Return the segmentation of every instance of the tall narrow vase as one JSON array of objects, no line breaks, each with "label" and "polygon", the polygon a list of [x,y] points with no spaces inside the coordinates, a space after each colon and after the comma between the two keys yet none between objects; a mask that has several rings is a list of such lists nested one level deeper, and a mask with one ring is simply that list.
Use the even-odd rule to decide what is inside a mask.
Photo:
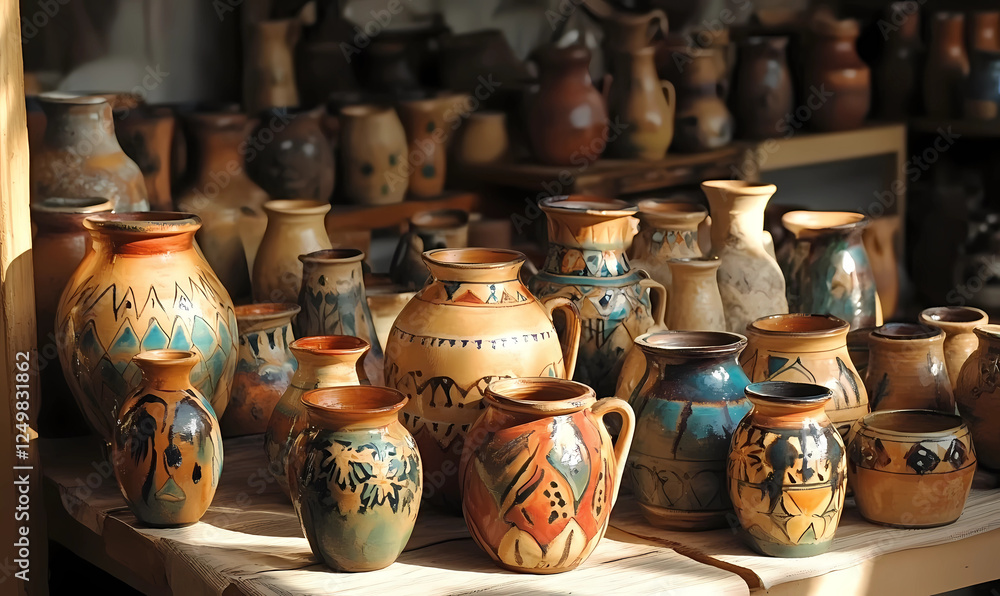
[{"label": "tall narrow vase", "polygon": [[979,345],[979,340],[974,332],[976,328],[989,324],[989,316],[984,310],[967,306],[946,306],[926,309],[920,313],[920,322],[928,326],[941,329],[945,334],[945,339],[943,347],[945,358],[946,367],[953,389],[957,389],[959,377],[962,367]]},{"label": "tall narrow vase", "polygon": [[297,302],[302,283],[302,264],[297,257],[319,250],[332,249],[331,243],[324,224],[324,216],[330,209],[329,203],[303,200],[269,201],[262,206],[269,220],[254,262],[252,281],[254,302]]},{"label": "tall narrow vase", "polygon": [[819,131],[834,131],[855,129],[862,125],[870,107],[871,99],[871,70],[857,53],[856,45],[860,32],[859,22],[852,19],[840,20],[817,18],[810,25],[811,41],[804,67],[801,94],[808,107],[818,102],[819,107],[813,110],[808,121],[810,128]]},{"label": "tall narrow vase", "polygon": [[669,292],[672,278],[668,260],[676,258],[695,258],[703,256],[698,240],[698,227],[708,216],[708,211],[700,205],[689,201],[662,199],[647,199],[638,202],[639,229],[634,238],[630,251],[632,268],[645,270],[652,279],[664,285]]},{"label": "tall narrow vase", "polygon": [[720,264],[719,260],[714,258],[682,259],[670,259],[667,263],[672,273],[672,285],[668,292],[668,305],[666,323],[667,329],[691,331],[725,331],[726,327],[725,313],[717,280],[717,274]]}]

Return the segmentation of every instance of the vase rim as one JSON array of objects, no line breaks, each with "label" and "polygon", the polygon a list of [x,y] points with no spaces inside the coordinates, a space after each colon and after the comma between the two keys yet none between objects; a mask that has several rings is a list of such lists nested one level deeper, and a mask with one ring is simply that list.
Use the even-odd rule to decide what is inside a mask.
[{"label": "vase rim", "polygon": [[967,426],[959,415],[926,409],[899,409],[870,412],[861,418],[861,425],[881,434],[900,437],[913,436],[920,437],[916,440],[924,439],[943,438],[953,435]]},{"label": "vase rim", "polygon": [[645,221],[667,220],[694,223],[699,223],[708,216],[708,210],[698,203],[684,199],[656,198],[640,200],[637,205],[639,219]]},{"label": "vase rim", "polygon": [[784,213],[781,218],[782,225],[791,232],[796,235],[806,230],[818,232],[846,232],[853,231],[866,227],[871,220],[863,213],[848,211],[826,211],[796,210]]},{"label": "vase rim", "polygon": [[273,319],[280,319],[293,316],[300,312],[301,308],[298,304],[290,303],[253,303],[234,306],[235,316],[239,324],[239,320],[254,321],[265,321]]},{"label": "vase rim", "polygon": [[48,197],[38,202],[30,204],[30,211],[49,214],[91,214],[113,211],[114,203],[109,199],[102,197]]},{"label": "vase rim", "polygon": [[560,415],[573,413],[589,407],[597,401],[595,391],[587,385],[575,381],[552,377],[522,377],[497,380],[487,386],[484,396],[488,403],[504,410],[539,415]]},{"label": "vase rim", "polygon": [[779,405],[802,405],[819,406],[832,399],[833,393],[830,388],[816,384],[781,381],[765,381],[747,385],[745,393],[748,398]]},{"label": "vase rim", "polygon": [[723,331],[694,331],[664,330],[646,333],[637,337],[633,342],[645,353],[651,355],[676,354],[685,356],[706,357],[711,357],[738,352],[745,348],[748,340],[744,335]]},{"label": "vase rim", "polygon": [[408,397],[396,389],[387,387],[367,385],[350,385],[346,386],[313,389],[305,392],[299,400],[311,412],[316,412],[325,415],[359,417],[393,415],[406,405]]},{"label": "vase rim", "polygon": [[898,341],[923,340],[943,336],[943,332],[940,328],[932,327],[918,323],[887,323],[872,330],[871,337],[887,340]]},{"label": "vase rim", "polygon": [[740,180],[708,180],[701,183],[703,189],[708,188],[725,192],[732,192],[747,195],[773,195],[777,190],[776,185],[751,182]]},{"label": "vase rim", "polygon": [[677,265],[687,266],[702,269],[713,269],[717,268],[721,265],[721,261],[718,256],[710,255],[705,255],[697,257],[678,257],[667,259],[666,264],[670,267]]},{"label": "vase rim", "polygon": [[305,199],[279,199],[266,201],[262,207],[267,214],[308,215],[324,215],[330,210],[331,206],[329,202]]},{"label": "vase rim", "polygon": [[56,91],[42,92],[36,96],[41,102],[45,103],[61,105],[78,105],[93,106],[110,103],[105,97],[95,94],[84,94]]},{"label": "vase rim", "polygon": [[85,217],[83,226],[89,230],[116,233],[152,235],[174,235],[188,232],[193,233],[201,227],[201,218],[195,214],[182,212],[151,211],[145,212],[99,213]]},{"label": "vase rim", "polygon": [[747,333],[769,336],[814,338],[831,337],[847,333],[851,325],[846,321],[832,315],[807,313],[787,313],[770,315],[756,319],[747,325]]},{"label": "vase rim", "polygon": [[989,315],[984,311],[978,308],[967,306],[941,306],[924,309],[920,314],[920,321],[932,326],[939,324],[955,324],[985,322],[989,322]]},{"label": "vase rim", "polygon": [[342,106],[339,110],[340,114],[349,117],[362,117],[374,114],[384,114],[394,109],[392,107],[373,103],[359,103]]},{"label": "vase rim", "polygon": [[974,332],[981,338],[992,340],[1000,340],[1000,325],[992,324],[987,324],[975,328]]},{"label": "vase rim", "polygon": [[180,366],[187,365],[192,367],[197,362],[198,358],[197,354],[191,350],[168,349],[158,349],[154,350],[141,351],[131,359],[139,366],[144,364],[173,366],[174,365]]},{"label": "vase rim", "polygon": [[561,195],[548,197],[539,201],[539,207],[546,212],[589,214],[607,216],[627,216],[636,214],[639,210],[638,206],[619,199],[613,199],[588,195]]},{"label": "vase rim", "polygon": [[288,345],[291,349],[322,355],[362,354],[370,350],[370,343],[364,339],[352,336],[340,335],[321,335],[300,338],[293,341]]},{"label": "vase rim", "polygon": [[363,261],[365,257],[365,253],[359,249],[351,248],[335,248],[333,249],[323,249],[305,254],[299,255],[298,258],[302,263],[318,264],[345,264]]},{"label": "vase rim", "polygon": [[494,268],[500,269],[522,264],[526,259],[525,255],[521,252],[509,249],[470,247],[466,248],[445,248],[426,251],[421,254],[426,262],[443,267],[459,269],[473,269],[477,270]]}]

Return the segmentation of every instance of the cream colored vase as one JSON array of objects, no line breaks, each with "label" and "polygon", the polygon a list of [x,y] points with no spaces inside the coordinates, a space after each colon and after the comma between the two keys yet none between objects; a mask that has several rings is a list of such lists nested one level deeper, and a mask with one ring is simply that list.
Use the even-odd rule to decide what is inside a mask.
[{"label": "cream colored vase", "polygon": [[668,329],[692,331],[724,331],[726,327],[725,314],[717,280],[717,273],[720,263],[716,258],[686,258],[684,259],[670,259],[667,263],[672,274],[672,284],[668,292],[668,303],[666,323]]},{"label": "cream colored vase", "polygon": [[699,241],[699,227],[709,214],[704,207],[690,201],[665,199],[647,199],[638,202],[639,229],[633,240],[630,252],[633,267],[645,270],[652,279],[662,284],[670,291],[672,276],[667,260],[675,258],[695,258],[703,256]]},{"label": "cream colored vase", "polygon": [[303,279],[303,265],[298,256],[332,248],[324,223],[324,216],[330,209],[329,203],[307,200],[276,200],[265,203],[263,208],[267,216],[268,223],[254,262],[252,280],[254,302],[284,302],[297,303]]}]

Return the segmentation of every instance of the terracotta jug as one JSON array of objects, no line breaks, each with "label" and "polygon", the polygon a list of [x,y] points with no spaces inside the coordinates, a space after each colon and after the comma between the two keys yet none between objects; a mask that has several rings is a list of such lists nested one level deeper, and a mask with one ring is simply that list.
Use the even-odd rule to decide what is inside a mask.
[{"label": "terracotta jug", "polygon": [[968,119],[993,121],[1000,115],[1000,51],[977,50],[971,55],[970,68],[963,106],[963,115]]},{"label": "terracotta jug", "polygon": [[301,398],[308,391],[320,388],[348,386],[371,385],[364,371],[363,360],[370,347],[367,342],[359,338],[347,336],[318,336],[301,338],[290,342],[289,348],[297,363],[297,367],[288,386],[272,410],[264,436],[264,448],[268,471],[272,474],[283,491],[289,493],[286,465],[289,452],[295,440],[307,425]]},{"label": "terracotta jug", "polygon": [[807,125],[817,131],[834,131],[855,129],[862,125],[869,110],[871,101],[871,73],[869,67],[860,59],[855,46],[860,33],[860,27],[857,21],[850,19],[840,21],[829,19],[817,18],[810,26],[811,40],[804,66],[801,95],[809,107],[811,101],[822,104],[812,112]]},{"label": "terracotta jug", "polygon": [[989,316],[984,310],[967,306],[947,306],[924,309],[920,314],[919,321],[925,325],[941,329],[946,334],[943,347],[946,367],[953,389],[957,389],[960,372],[965,363],[978,346],[979,341],[974,332],[977,327],[989,324]]},{"label": "terracotta jug", "polygon": [[421,458],[413,438],[399,421],[397,414],[408,399],[399,392],[383,387],[357,387],[313,389],[302,396],[307,426],[295,442],[289,454],[288,479],[294,507],[303,531],[315,556],[335,571],[358,572],[380,569],[391,565],[406,546],[417,518],[423,486]]},{"label": "terracotta jug", "polygon": [[899,299],[899,264],[896,252],[896,237],[902,226],[901,219],[898,215],[888,215],[872,219],[870,225],[863,230],[863,240],[875,280],[875,284],[881,310],[885,319],[891,319],[896,311]]},{"label": "terracotta jug", "polygon": [[170,108],[138,106],[138,108],[117,110],[113,110],[116,137],[124,153],[136,163],[142,173],[151,211],[173,211],[173,203],[170,184],[172,144],[175,125],[175,118]]},{"label": "terracotta jug", "polygon": [[765,555],[783,557],[807,557],[826,552],[830,547],[843,510],[847,479],[847,461],[844,444],[839,433],[834,429],[824,409],[831,396],[831,389],[813,384],[781,382],[765,382],[749,384],[745,392],[753,406],[749,414],[738,424],[734,434],[727,467],[729,493],[742,530],[742,538],[753,550]]},{"label": "terracotta jug", "polygon": [[786,56],[788,37],[780,36],[750,36],[740,46],[740,63],[736,74],[735,115],[740,138],[759,140],[785,136],[785,116],[794,112],[794,92]]},{"label": "terracotta jug", "polygon": [[534,157],[546,165],[567,166],[592,162],[598,159],[605,149],[609,136],[607,107],[601,95],[593,86],[589,72],[590,52],[584,45],[573,45],[561,48],[548,44],[536,51],[539,70],[539,90],[529,101],[527,119],[530,144]]},{"label": "terracotta jug", "polygon": [[245,111],[249,114],[255,114],[271,108],[299,106],[299,96],[297,91],[293,58],[293,50],[301,34],[301,22],[296,18],[265,20],[254,22],[249,25],[249,41],[245,44],[247,52],[244,61],[243,97]]},{"label": "terracotta jug", "polygon": [[725,313],[717,279],[720,262],[717,258],[704,257],[702,258],[676,258],[668,260],[667,264],[671,272],[672,284],[668,292],[668,304],[666,320],[666,328],[674,330],[697,331],[726,331]]},{"label": "terracotta jug", "polygon": [[1000,11],[976,11],[970,13],[966,25],[966,37],[967,52],[970,56],[976,51],[984,51],[991,52],[1000,51]]},{"label": "terracotta jug", "polygon": [[43,144],[32,150],[30,175],[32,204],[47,198],[86,198],[98,196],[112,200],[116,212],[149,211],[149,205],[145,183],[139,167],[123,152],[115,135],[111,105],[104,99],[96,96],[71,97],[42,94],[39,98],[46,115],[46,126]]},{"label": "terracotta jug", "polygon": [[205,396],[188,379],[200,359],[194,352],[182,350],[152,350],[138,353],[130,363],[142,373],[141,381],[125,399],[116,418],[112,456],[116,479],[129,508],[142,524],[152,527],[174,527],[196,523],[211,505],[218,487],[223,465],[223,443],[217,419]]},{"label": "terracotta jug", "polygon": [[342,108],[340,114],[340,171],[343,177],[342,187],[345,196],[350,202],[361,205],[381,205],[402,202],[410,182],[406,170],[408,148],[404,128],[395,111],[391,108],[368,105],[354,105]]},{"label": "terracotta jug", "polygon": [[894,120],[902,120],[916,114],[916,106],[920,91],[919,79],[923,48],[920,36],[920,20],[919,3],[910,0],[901,2],[892,2],[887,10],[885,28],[880,27],[885,40],[880,59],[875,70],[876,78],[875,82],[878,102],[878,114],[883,118]]},{"label": "terracotta jug", "polygon": [[427,250],[446,248],[464,248],[468,246],[469,213],[459,209],[446,209],[416,213],[409,221],[409,230],[400,239],[390,265],[390,277],[396,284],[409,289],[416,290],[423,286],[429,276],[429,272],[422,259],[422,254]]},{"label": "terracotta jug", "polygon": [[506,126],[506,113],[498,111],[478,111],[470,114],[466,117],[457,134],[454,144],[453,156],[456,162],[463,165],[470,165],[492,163],[503,160],[508,152],[510,143]]},{"label": "terracotta jug", "polygon": [[324,223],[324,216],[330,209],[329,203],[304,200],[267,201],[262,207],[269,220],[255,260],[252,279],[253,295],[255,302],[297,302],[302,283],[302,263],[298,260],[299,255],[332,248]]},{"label": "terracotta jug", "polygon": [[408,140],[408,150],[406,155],[408,167],[408,191],[413,197],[427,198],[439,196],[444,191],[447,159],[447,147],[454,129],[469,104],[469,96],[454,94],[446,94],[435,97],[399,102],[398,111]]},{"label": "terracotta jug", "polygon": [[106,441],[112,441],[114,424],[124,398],[141,382],[138,368],[129,364],[140,351],[169,348],[194,351],[197,356],[191,379],[194,387],[207,398],[216,417],[225,414],[236,364],[238,335],[233,302],[192,242],[201,222],[194,214],[152,212],[91,215],[83,223],[91,234],[93,249],[87,253],[64,289],[56,314],[56,328],[66,334],[58,344],[63,373],[90,426]]},{"label": "terracotta jug", "polygon": [[601,24],[604,34],[603,43],[606,52],[630,52],[649,47],[654,38],[660,34],[666,35],[668,28],[668,21],[667,16],[660,8],[648,12],[640,13],[613,10],[601,15]]},{"label": "terracotta jug", "polygon": [[[608,526],[611,512],[616,502],[633,432],[634,418],[632,410],[624,401],[612,398],[597,400],[593,389],[577,382],[547,378],[525,378],[494,381],[487,386],[485,397],[486,409],[470,430],[460,465],[463,512],[474,541],[501,567],[513,571],[546,574],[568,571],[582,564],[596,548]],[[613,413],[625,421],[615,443],[610,437],[603,417]]]},{"label": "terracotta jug", "polygon": [[248,176],[274,199],[300,200],[306,199],[329,202],[334,188],[335,167],[332,150],[321,126],[321,119],[325,111],[323,107],[312,109],[290,109],[282,107],[269,109],[263,112],[246,145],[245,164]]},{"label": "terracotta jug", "polygon": [[728,331],[742,333],[749,323],[763,316],[788,312],[784,277],[775,259],[765,248],[763,230],[764,207],[776,190],[775,186],[731,180],[704,181],[701,186],[708,199],[712,220],[712,255],[720,259],[718,282],[726,317]]},{"label": "terracotta jug", "polygon": [[939,12],[934,14],[931,24],[931,36],[923,78],[923,92],[924,106],[928,115],[935,118],[952,118],[960,116],[962,100],[970,67],[964,41],[964,16],[960,13]]},{"label": "terracotta jug", "polygon": [[736,424],[751,408],[743,392],[749,382],[736,360],[746,344],[746,337],[724,332],[663,331],[640,336],[635,342],[645,357],[646,365],[628,399],[635,412],[636,428],[626,473],[643,515],[651,525],[677,530],[703,530],[726,526],[732,511],[726,487],[726,460]]},{"label": "terracotta jug", "polygon": [[964,420],[968,423],[981,465],[985,466],[993,470],[1000,470],[1000,433],[996,432],[1000,424],[1000,393],[998,389],[997,363],[1000,358],[1000,325],[985,325],[976,329],[975,333],[979,339],[979,346],[962,367],[957,388],[955,394],[959,412]]},{"label": "terracotta jug", "polygon": [[646,199],[638,202],[638,216],[639,222],[638,232],[634,237],[630,251],[632,267],[646,271],[652,279],[664,285],[670,291],[672,280],[671,270],[668,261],[677,258],[697,258],[703,256],[698,240],[698,228],[707,217],[708,211],[702,206],[692,202],[683,200],[655,199]]},{"label": "terracotta jug", "polygon": [[609,157],[628,159],[658,160],[663,158],[673,138],[675,112],[678,104],[673,84],[658,78],[654,61],[655,48],[650,46],[630,51],[616,51],[612,52],[613,74],[606,96],[609,118],[623,127],[621,134],[608,144],[607,152]]},{"label": "terracotta jug", "polygon": [[[576,365],[580,327],[578,311],[569,299],[557,296],[539,300],[519,281],[519,271],[526,257],[512,250],[468,248],[430,250],[423,255],[433,277],[401,311],[393,326],[385,350],[385,376],[387,386],[395,388],[412,398],[401,414],[403,422],[415,436],[424,462],[427,481],[425,497],[456,512],[460,502],[458,467],[466,435],[485,406],[482,400],[487,385],[495,379],[530,376],[572,377]],[[552,312],[558,309],[566,313],[568,333],[562,345],[552,322]]]},{"label": "terracotta jug", "polygon": [[946,367],[943,347],[945,335],[941,329],[906,323],[888,323],[874,330],[869,337],[869,358],[865,382],[871,402],[871,410],[918,409],[930,409],[950,413],[955,412],[955,398]]},{"label": "terracotta jug", "polygon": [[721,53],[717,49],[691,47],[686,45],[670,47],[666,50],[667,57],[661,61],[659,71],[661,76],[672,83],[676,90],[677,104],[675,119],[675,131],[671,149],[681,152],[698,152],[718,148],[728,144],[733,137],[734,119],[724,101],[727,86]]}]

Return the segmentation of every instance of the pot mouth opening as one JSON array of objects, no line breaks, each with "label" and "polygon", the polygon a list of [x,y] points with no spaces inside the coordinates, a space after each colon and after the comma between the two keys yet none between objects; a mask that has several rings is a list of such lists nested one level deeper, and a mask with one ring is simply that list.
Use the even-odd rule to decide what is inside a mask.
[{"label": "pot mouth opening", "polygon": [[562,212],[607,215],[632,215],[638,212],[638,207],[622,200],[586,195],[563,195],[550,197],[540,200],[539,205],[542,210],[552,210]]},{"label": "pot mouth opening", "polygon": [[724,191],[740,191],[741,194],[762,195],[771,195],[775,193],[777,189],[776,185],[772,184],[763,184],[739,180],[708,180],[701,183],[702,188],[709,188]]},{"label": "pot mouth opening", "polygon": [[996,340],[1000,340],[1000,325],[992,324],[988,324],[975,328],[974,332],[981,338]]},{"label": "pot mouth opening", "polygon": [[505,409],[532,410],[544,410],[550,413],[554,410],[563,411],[577,411],[586,406],[585,402],[596,399],[596,394],[593,389],[586,385],[575,381],[550,377],[521,377],[494,381],[488,385],[485,393],[486,397],[491,403]]},{"label": "pot mouth opening", "polygon": [[362,117],[374,114],[378,114],[388,112],[390,108],[380,105],[368,103],[359,103],[342,106],[340,109],[340,114],[350,117]]},{"label": "pot mouth opening", "polygon": [[150,235],[179,233],[196,231],[201,225],[201,218],[191,213],[149,211],[149,212],[98,213],[87,217],[83,224],[86,229]]},{"label": "pot mouth opening", "polygon": [[764,335],[782,336],[819,337],[834,336],[848,331],[850,327],[849,323],[835,316],[804,313],[792,313],[771,315],[755,320],[748,325],[748,332],[754,332]]},{"label": "pot mouth opening", "polygon": [[871,334],[871,337],[897,341],[929,339],[942,335],[943,331],[940,329],[921,324],[911,323],[888,323],[876,328]]},{"label": "pot mouth opening", "polygon": [[862,424],[871,429],[882,433],[894,435],[920,435],[925,437],[946,436],[962,428],[964,424],[960,416],[932,410],[916,409],[914,410],[892,410],[872,412],[863,417]]},{"label": "pot mouth opening", "polygon": [[36,97],[42,102],[47,103],[65,105],[97,105],[106,103],[111,104],[105,97],[95,94],[84,94],[68,92],[54,91],[40,93]]},{"label": "pot mouth opening", "polygon": [[683,199],[643,199],[637,203],[638,211],[638,216],[642,218],[646,217],[653,218],[667,216],[690,218],[700,217],[703,218],[708,215],[708,210],[701,204]]},{"label": "pot mouth opening", "polygon": [[746,397],[771,403],[795,405],[819,405],[825,403],[833,397],[832,390],[824,386],[815,384],[779,381],[766,381],[747,385],[745,391]]},{"label": "pot mouth opening", "polygon": [[721,264],[720,259],[716,256],[710,256],[673,258],[667,259],[667,265],[672,268],[677,265],[704,269],[713,269],[718,268]]},{"label": "pot mouth opening", "polygon": [[641,335],[634,340],[636,345],[645,353],[653,355],[668,353],[681,353],[685,355],[696,355],[711,356],[729,353],[742,349],[746,346],[747,340],[745,336],[735,333],[719,331],[688,331],[668,330],[648,333]]},{"label": "pot mouth opening", "polygon": [[255,303],[251,304],[239,305],[234,308],[237,320],[251,318],[262,318],[282,316],[293,316],[299,312],[301,308],[298,304],[290,303]]},{"label": "pot mouth opening", "polygon": [[286,199],[284,200],[271,200],[264,203],[262,207],[267,213],[275,213],[295,215],[318,215],[327,213],[330,209],[331,205],[327,202],[305,199]]},{"label": "pot mouth opening", "polygon": [[977,308],[964,306],[944,306],[928,308],[921,312],[921,317],[927,321],[949,323],[971,323],[985,320],[988,321],[988,313]]},{"label": "pot mouth opening", "polygon": [[338,335],[328,335],[324,336],[314,336],[297,339],[290,344],[290,348],[316,353],[361,353],[370,349],[370,344],[366,340],[352,336]]},{"label": "pot mouth opening", "polygon": [[866,226],[869,221],[867,217],[861,213],[845,211],[820,211],[798,210],[786,212],[781,219],[783,225],[793,233],[804,230],[817,231],[847,231]]},{"label": "pot mouth opening", "polygon": [[349,248],[338,248],[336,249],[325,249],[298,256],[298,259],[303,263],[348,263],[362,261],[365,257],[365,253],[359,249]]},{"label": "pot mouth opening", "polygon": [[194,361],[197,357],[196,353],[188,350],[166,349],[144,351],[137,354],[132,359],[143,363],[160,364],[166,364],[185,363]]},{"label": "pot mouth opening", "polygon": [[359,385],[316,389],[305,392],[300,399],[303,405],[313,411],[334,414],[377,415],[384,414],[390,414],[402,409],[408,399],[404,394],[392,388],[375,386],[363,386]]},{"label": "pot mouth opening", "polygon": [[409,219],[412,226],[427,230],[449,230],[463,227],[469,223],[470,217],[468,212],[460,209],[443,209],[437,210],[421,212],[414,215]]},{"label": "pot mouth opening", "polygon": [[111,212],[114,206],[112,200],[102,197],[87,197],[81,198],[59,197],[48,197],[39,202],[30,205],[31,210],[49,213],[72,214],[94,213]]},{"label": "pot mouth opening", "polygon": [[524,262],[526,258],[524,254],[518,251],[507,249],[477,248],[471,248],[437,249],[423,252],[423,259],[431,264],[454,268],[480,269],[485,268],[501,268],[519,264]]}]

